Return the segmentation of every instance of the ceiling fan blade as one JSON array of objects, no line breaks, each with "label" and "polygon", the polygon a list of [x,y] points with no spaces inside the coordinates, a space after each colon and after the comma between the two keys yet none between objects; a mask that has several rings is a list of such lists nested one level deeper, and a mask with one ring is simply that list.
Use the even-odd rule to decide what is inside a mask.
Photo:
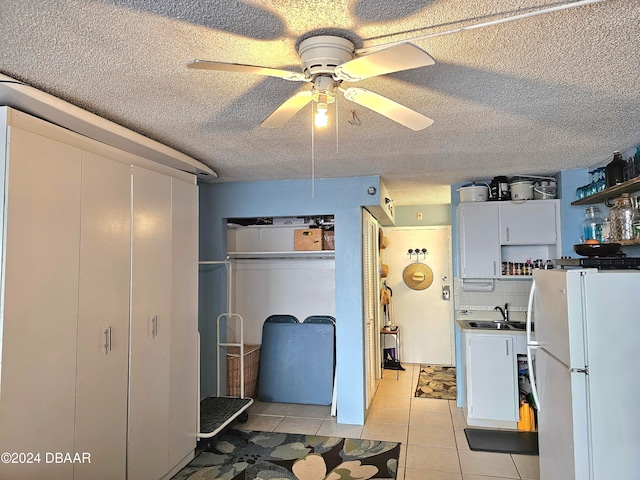
[{"label": "ceiling fan blade", "polygon": [[385,97],[365,89],[357,87],[354,87],[343,90],[345,98],[372,110],[393,120],[415,131],[421,130],[431,125],[433,120],[413,110]]},{"label": "ceiling fan blade", "polygon": [[187,68],[196,69],[222,71],[244,73],[258,75],[270,76],[292,81],[310,81],[303,73],[265,67],[249,65],[230,63],[202,60],[193,60],[187,64]]},{"label": "ceiling fan blade", "polygon": [[287,100],[281,105],[261,123],[261,127],[274,128],[281,127],[287,123],[292,117],[312,100],[312,91],[302,91]]},{"label": "ceiling fan blade", "polygon": [[334,75],[337,79],[349,82],[353,82],[375,76],[427,66],[435,64],[434,60],[428,53],[416,46],[410,43],[404,43],[354,59],[337,66]]}]

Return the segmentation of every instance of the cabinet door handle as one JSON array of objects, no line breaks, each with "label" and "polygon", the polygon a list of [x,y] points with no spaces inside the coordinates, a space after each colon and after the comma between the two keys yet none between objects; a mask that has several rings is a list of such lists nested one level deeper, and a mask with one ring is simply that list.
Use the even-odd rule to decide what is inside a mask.
[{"label": "cabinet door handle", "polygon": [[507,358],[509,355],[509,341],[507,340],[505,340],[506,354]]},{"label": "cabinet door handle", "polygon": [[111,326],[110,326],[104,331],[105,337],[105,345],[104,343],[105,350],[105,354],[108,354],[111,350]]},{"label": "cabinet door handle", "polygon": [[156,314],[155,316],[153,316],[151,320],[152,332],[152,338],[156,338],[158,334],[158,319]]},{"label": "cabinet door handle", "polygon": [[509,242],[510,236],[509,227],[506,227],[506,241]]},{"label": "cabinet door handle", "polygon": [[496,275],[496,262],[494,259],[493,264],[493,274]]}]

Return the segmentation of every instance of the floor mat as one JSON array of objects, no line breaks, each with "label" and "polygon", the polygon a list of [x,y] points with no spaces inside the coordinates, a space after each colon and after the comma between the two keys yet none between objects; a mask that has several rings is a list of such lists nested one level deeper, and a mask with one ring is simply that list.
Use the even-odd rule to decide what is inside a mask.
[{"label": "floor mat", "polygon": [[527,432],[466,428],[464,430],[470,449],[474,451],[479,451],[531,455],[538,455],[538,436],[537,432]]},{"label": "floor mat", "polygon": [[179,480],[232,479],[236,480],[265,479],[386,479],[396,478],[400,448],[400,443],[381,441],[271,432],[242,431],[231,429],[215,437],[210,447],[202,452],[173,478]]},{"label": "floor mat", "polygon": [[454,400],[457,398],[456,375],[456,368],[447,366],[435,365],[421,365],[418,383],[415,392],[415,397],[426,398],[432,398],[450,400]]}]

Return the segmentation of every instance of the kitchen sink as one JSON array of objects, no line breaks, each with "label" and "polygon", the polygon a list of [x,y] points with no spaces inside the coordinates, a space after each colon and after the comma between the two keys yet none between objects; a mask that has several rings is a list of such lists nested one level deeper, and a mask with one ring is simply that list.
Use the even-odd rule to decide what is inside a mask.
[{"label": "kitchen sink", "polygon": [[[523,322],[510,322],[509,325],[512,329],[517,330],[525,330],[527,325]],[[534,325],[536,324],[532,323],[531,326],[531,330],[533,331],[535,330]]]},{"label": "kitchen sink", "polygon": [[[515,330],[524,331],[526,328],[526,324],[523,322],[504,322],[482,321],[465,321],[467,327],[472,329],[495,330]],[[532,331],[534,329],[532,323]]]},{"label": "kitchen sink", "polygon": [[483,321],[466,321],[468,327],[476,329],[481,329],[504,330],[510,330],[510,325],[501,322]]}]

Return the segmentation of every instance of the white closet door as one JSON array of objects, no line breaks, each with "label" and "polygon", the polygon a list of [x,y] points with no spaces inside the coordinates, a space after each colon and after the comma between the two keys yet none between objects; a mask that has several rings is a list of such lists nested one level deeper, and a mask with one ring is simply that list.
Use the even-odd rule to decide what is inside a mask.
[{"label": "white closet door", "polygon": [[377,262],[377,244],[378,226],[376,221],[367,211],[363,210],[362,240],[363,244],[364,306],[365,315],[364,322],[365,335],[366,391],[366,406],[369,408],[377,387],[377,371],[379,371],[377,356],[378,343],[377,338],[379,336],[376,318],[376,312],[379,296]]},{"label": "white closet door", "polygon": [[67,479],[73,476],[73,466],[69,464],[46,464],[45,452],[74,452],[74,433],[76,342],[80,224],[80,201],[81,169],[80,150],[12,127],[8,160],[8,178],[6,212],[5,270],[3,279],[4,309],[2,313],[3,342],[0,410],[0,452],[32,452],[41,454],[41,462],[30,464],[0,464],[0,478],[23,479],[45,478],[50,479]]},{"label": "white closet door", "polygon": [[169,468],[173,467],[196,448],[197,415],[199,401],[197,393],[198,371],[197,349],[198,345],[198,229],[198,187],[194,184],[173,178],[172,184],[172,311],[170,357],[169,426]]},{"label": "white closet door", "polygon": [[76,391],[76,417],[75,452],[91,452],[91,463],[79,463],[74,466],[74,479],[121,479],[126,477],[127,404],[129,337],[130,238],[131,211],[131,167],[87,152],[82,152],[82,183],[78,344]]},{"label": "white closet door", "polygon": [[129,480],[147,480],[161,478],[168,470],[169,361],[172,287],[171,270],[172,257],[171,234],[172,230],[171,213],[171,177],[133,166],[132,294],[130,336],[129,436],[127,468]]}]

